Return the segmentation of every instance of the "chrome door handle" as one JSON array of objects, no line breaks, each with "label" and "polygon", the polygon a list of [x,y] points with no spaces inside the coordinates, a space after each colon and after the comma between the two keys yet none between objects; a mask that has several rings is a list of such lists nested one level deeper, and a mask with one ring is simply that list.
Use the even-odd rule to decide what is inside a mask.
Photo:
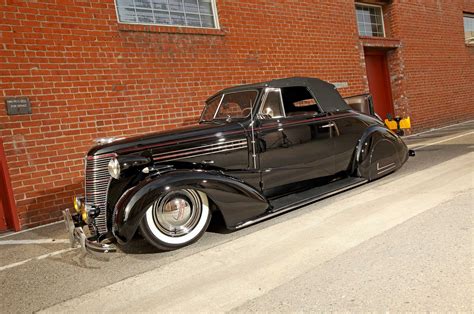
[{"label": "chrome door handle", "polygon": [[327,125],[322,125],[321,128],[329,128],[334,126],[334,123],[330,122],[332,123],[325,124]]},{"label": "chrome door handle", "polygon": [[205,164],[214,164],[214,160],[202,160],[202,163]]}]

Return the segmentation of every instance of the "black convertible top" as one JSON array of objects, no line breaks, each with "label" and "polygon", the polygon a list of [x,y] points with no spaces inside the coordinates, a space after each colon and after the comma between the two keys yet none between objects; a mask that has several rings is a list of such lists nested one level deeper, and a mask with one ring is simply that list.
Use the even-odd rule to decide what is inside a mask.
[{"label": "black convertible top", "polygon": [[232,92],[247,90],[250,88],[257,88],[257,89],[269,87],[278,88],[301,86],[307,87],[323,111],[328,112],[342,111],[351,109],[343,99],[333,84],[327,82],[316,78],[302,77],[291,77],[264,82],[237,86],[224,89],[219,94],[223,92],[227,93]]}]

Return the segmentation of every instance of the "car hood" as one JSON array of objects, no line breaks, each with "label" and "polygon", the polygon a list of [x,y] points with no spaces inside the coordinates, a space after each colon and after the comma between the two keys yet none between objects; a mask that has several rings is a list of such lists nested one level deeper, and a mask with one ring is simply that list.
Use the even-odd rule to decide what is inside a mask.
[{"label": "car hood", "polygon": [[231,123],[219,124],[201,124],[189,127],[160,132],[151,133],[122,139],[107,144],[95,146],[88,151],[88,156],[93,156],[113,153],[124,154],[142,151],[153,147],[164,146],[170,146],[182,143],[191,142],[208,139],[214,137],[219,138],[225,136],[225,134],[236,132],[242,132],[244,129],[242,124],[235,122]]}]

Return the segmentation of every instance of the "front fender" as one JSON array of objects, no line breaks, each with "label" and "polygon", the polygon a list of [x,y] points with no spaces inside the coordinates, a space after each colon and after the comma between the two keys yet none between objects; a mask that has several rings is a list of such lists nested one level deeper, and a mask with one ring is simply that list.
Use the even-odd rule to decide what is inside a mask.
[{"label": "front fender", "polygon": [[115,206],[113,218],[113,233],[120,242],[128,242],[134,235],[143,216],[156,199],[169,190],[178,189],[194,189],[203,192],[217,207],[222,214],[227,227],[230,228],[243,221],[261,215],[268,209],[269,205],[265,197],[249,185],[240,180],[223,174],[217,171],[191,170],[177,170],[147,178],[134,187],[125,192]]}]

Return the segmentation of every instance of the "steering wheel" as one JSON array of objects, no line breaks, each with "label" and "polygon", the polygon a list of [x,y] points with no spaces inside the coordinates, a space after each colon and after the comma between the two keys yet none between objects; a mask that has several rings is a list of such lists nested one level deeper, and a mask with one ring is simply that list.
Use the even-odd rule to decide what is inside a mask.
[{"label": "steering wheel", "polygon": [[242,110],[242,116],[247,117],[251,112],[251,108],[247,108],[249,107],[245,108]]}]

